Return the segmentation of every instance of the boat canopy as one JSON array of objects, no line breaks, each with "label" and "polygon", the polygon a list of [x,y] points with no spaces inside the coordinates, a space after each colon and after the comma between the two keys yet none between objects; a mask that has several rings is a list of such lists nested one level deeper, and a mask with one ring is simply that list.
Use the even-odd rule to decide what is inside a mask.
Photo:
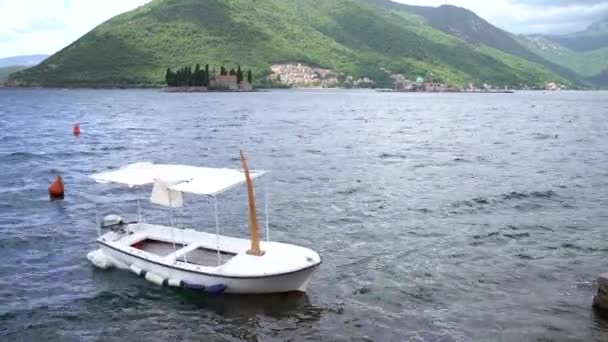
[{"label": "boat canopy", "polygon": [[[232,188],[246,181],[244,172],[234,169],[201,167],[182,165],[156,164],[148,162],[138,162],[126,166],[116,170],[107,171],[91,175],[91,178],[100,183],[117,183],[126,185],[130,187],[147,185],[160,181],[167,185],[168,190],[201,195],[215,196]],[[265,171],[250,171],[251,178],[256,178],[265,174]]]}]

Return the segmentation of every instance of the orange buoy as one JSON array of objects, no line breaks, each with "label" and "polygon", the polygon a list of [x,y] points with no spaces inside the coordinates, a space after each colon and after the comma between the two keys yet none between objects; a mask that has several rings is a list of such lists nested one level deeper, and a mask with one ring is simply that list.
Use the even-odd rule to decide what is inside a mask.
[{"label": "orange buoy", "polygon": [[79,136],[81,132],[80,129],[80,127],[78,123],[76,123],[73,128],[73,135],[75,136]]},{"label": "orange buoy", "polygon": [[51,184],[48,188],[49,196],[51,200],[58,199],[63,199],[64,197],[64,185],[61,176],[57,176],[57,178]]}]

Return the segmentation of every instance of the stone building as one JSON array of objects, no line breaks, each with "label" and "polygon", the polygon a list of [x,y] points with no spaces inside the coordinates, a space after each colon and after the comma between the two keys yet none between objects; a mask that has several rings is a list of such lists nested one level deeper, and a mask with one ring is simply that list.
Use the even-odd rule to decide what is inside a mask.
[{"label": "stone building", "polygon": [[216,75],[211,79],[209,81],[209,89],[220,89],[239,90],[239,86],[237,80],[237,75]]}]

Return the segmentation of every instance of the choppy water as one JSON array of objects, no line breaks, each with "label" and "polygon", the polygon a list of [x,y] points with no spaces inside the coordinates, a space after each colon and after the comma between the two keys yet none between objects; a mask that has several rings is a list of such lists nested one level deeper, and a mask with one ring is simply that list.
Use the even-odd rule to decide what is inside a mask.
[{"label": "choppy water", "polygon": [[[32,90],[0,90],[0,340],[70,341],[275,340],[469,341],[474,340],[605,340],[608,335],[608,320],[590,307],[597,275],[608,270],[608,93],[441,94],[437,95],[360,92],[283,91],[241,94],[165,94],[154,91]],[[252,168],[272,170],[271,176],[257,185],[260,203],[268,192],[272,239],[313,247],[325,260],[306,297],[266,296],[207,297],[158,287],[123,271],[101,271],[90,266],[84,255],[95,248],[95,213],[136,213],[136,199],[148,193],[92,183],[87,174],[141,160],[213,166],[238,167],[238,146],[245,146]],[[221,198],[221,219],[228,234],[246,236],[245,193],[238,189]],[[189,196],[188,207],[177,213],[178,226],[210,226],[210,204]],[[45,188],[58,173],[64,177],[68,193],[64,202],[49,202]],[[146,219],[168,222],[166,211],[147,204],[143,208]],[[79,139],[71,136],[71,125],[80,121],[83,134]]]}]

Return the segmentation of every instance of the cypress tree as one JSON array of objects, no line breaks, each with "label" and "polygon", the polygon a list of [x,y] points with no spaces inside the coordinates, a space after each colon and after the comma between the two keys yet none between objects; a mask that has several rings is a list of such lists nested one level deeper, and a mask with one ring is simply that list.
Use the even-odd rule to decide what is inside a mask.
[{"label": "cypress tree", "polygon": [[208,86],[209,84],[209,66],[210,65],[206,64],[205,69],[204,82],[204,86]]},{"label": "cypress tree", "polygon": [[191,68],[191,66],[187,66],[186,69],[186,79],[188,87],[193,85],[193,76]]},{"label": "cypress tree", "polygon": [[252,72],[250,68],[247,73],[247,79],[248,83],[252,84]]},{"label": "cypress tree", "polygon": [[236,74],[237,78],[237,83],[241,83],[243,79],[243,75],[240,65],[238,65]]},{"label": "cypress tree", "polygon": [[197,63],[195,68],[194,75],[194,82],[193,82],[195,86],[202,86],[202,81],[200,65],[198,64]]}]

